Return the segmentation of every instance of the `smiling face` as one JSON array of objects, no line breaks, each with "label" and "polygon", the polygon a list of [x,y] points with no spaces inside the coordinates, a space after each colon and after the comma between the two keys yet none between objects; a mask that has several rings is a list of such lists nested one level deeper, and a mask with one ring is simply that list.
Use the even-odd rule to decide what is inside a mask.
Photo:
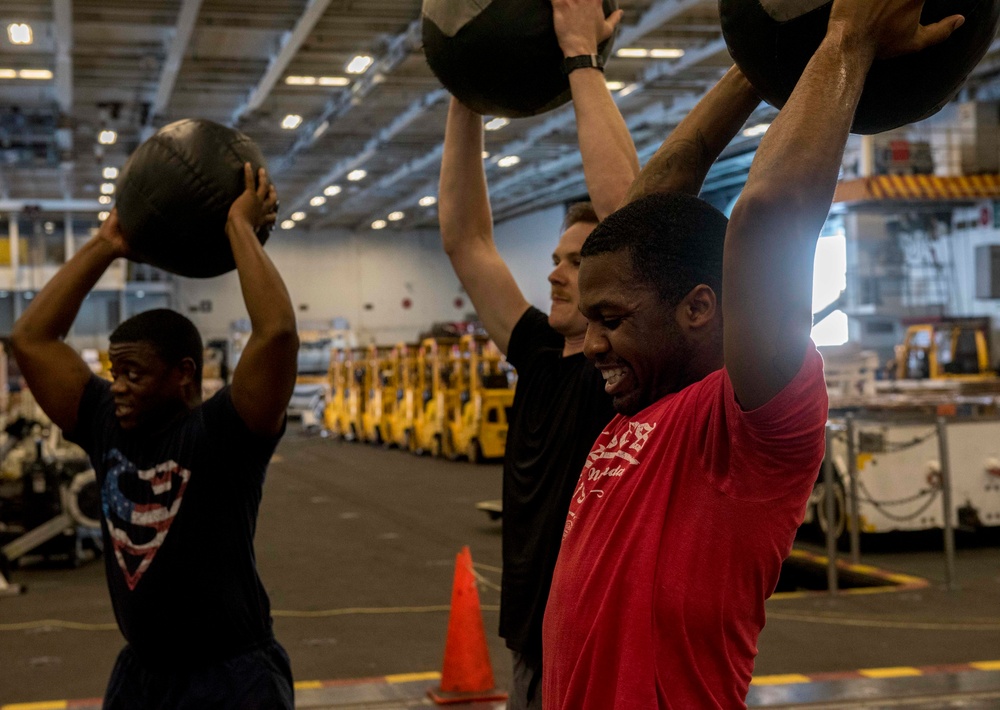
[{"label": "smiling face", "polygon": [[588,321],[580,314],[579,303],[579,288],[580,250],[584,242],[596,225],[592,222],[576,222],[564,232],[553,254],[553,270],[548,277],[551,287],[551,295],[552,303],[549,318],[549,325],[566,338],[582,335],[586,330]]},{"label": "smiling face", "polygon": [[645,283],[634,273],[627,250],[588,256],[583,260],[580,271],[581,310],[588,322],[584,351],[605,377],[605,390],[612,398],[616,411],[628,415],[635,414],[668,394],[679,390],[687,384],[686,378],[693,352],[678,319],[685,305],[671,306],[664,302],[652,286]]},{"label": "smiling face", "polygon": [[186,407],[187,389],[191,387],[194,362],[187,358],[178,365],[169,365],[151,343],[145,341],[112,343],[109,349],[109,358],[111,362],[113,382],[111,388],[115,405],[115,414],[122,428],[130,430],[157,423],[169,418]]}]

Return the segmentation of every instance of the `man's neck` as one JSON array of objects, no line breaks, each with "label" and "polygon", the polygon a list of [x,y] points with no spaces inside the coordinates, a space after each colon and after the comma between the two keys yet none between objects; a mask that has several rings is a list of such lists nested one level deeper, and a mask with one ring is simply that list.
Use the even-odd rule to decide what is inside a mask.
[{"label": "man's neck", "polygon": [[567,357],[584,352],[585,332],[578,335],[565,337],[562,355],[563,357]]}]

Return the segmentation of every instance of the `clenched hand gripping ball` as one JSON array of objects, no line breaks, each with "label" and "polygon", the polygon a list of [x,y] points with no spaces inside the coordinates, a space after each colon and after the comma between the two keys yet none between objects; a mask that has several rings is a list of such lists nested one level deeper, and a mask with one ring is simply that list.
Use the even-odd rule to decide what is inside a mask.
[{"label": "clenched hand gripping ball", "polygon": [[[873,134],[915,122],[934,114],[954,97],[972,70],[984,56],[995,37],[1000,16],[1000,0],[926,0],[920,21],[925,25],[959,13],[965,17],[965,22],[947,41],[917,53],[875,62],[868,76],[852,128],[854,133]],[[722,29],[733,59],[765,101],[779,108],[784,105],[802,72],[825,35],[832,2],[827,0],[719,0]]]}]

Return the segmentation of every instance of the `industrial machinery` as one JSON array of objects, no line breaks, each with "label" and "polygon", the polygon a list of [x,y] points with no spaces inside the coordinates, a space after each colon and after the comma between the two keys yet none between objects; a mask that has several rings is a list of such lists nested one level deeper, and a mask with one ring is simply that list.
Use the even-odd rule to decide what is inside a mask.
[{"label": "industrial machinery", "polygon": [[366,400],[362,418],[362,431],[364,440],[374,444],[382,444],[391,441],[390,426],[397,403],[397,384],[400,378],[398,359],[394,357],[394,347],[378,346],[373,344],[367,350],[367,368],[366,389],[363,394]]},{"label": "industrial machinery", "polygon": [[513,403],[512,369],[492,342],[485,336],[466,335],[461,337],[452,362],[452,384],[457,396],[447,415],[445,443],[444,449],[454,458],[465,455],[472,462],[503,457],[508,427],[506,414]]},{"label": "industrial machinery", "polygon": [[422,341],[418,349],[416,360],[416,377],[414,385],[415,406],[410,447],[416,453],[429,453],[434,456],[447,455],[445,448],[445,425],[447,414],[458,394],[451,385],[451,360],[447,350],[458,345],[458,340],[453,338],[427,338]]},{"label": "industrial machinery", "polygon": [[977,380],[996,378],[996,374],[991,368],[989,346],[990,318],[947,318],[936,322],[913,325],[908,328],[903,344],[897,347],[895,378],[923,380],[954,379]]}]

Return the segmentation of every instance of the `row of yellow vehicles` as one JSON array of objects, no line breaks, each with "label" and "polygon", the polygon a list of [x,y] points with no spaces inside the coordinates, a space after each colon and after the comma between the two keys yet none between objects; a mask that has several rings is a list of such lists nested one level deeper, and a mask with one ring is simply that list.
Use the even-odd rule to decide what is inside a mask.
[{"label": "row of yellow vehicles", "polygon": [[513,402],[516,375],[494,344],[485,336],[465,335],[458,338],[426,338],[421,343],[333,350],[329,373],[330,393],[324,412],[324,425],[331,435],[345,439],[394,446],[417,453],[474,461],[503,458],[508,426],[507,417]]}]

